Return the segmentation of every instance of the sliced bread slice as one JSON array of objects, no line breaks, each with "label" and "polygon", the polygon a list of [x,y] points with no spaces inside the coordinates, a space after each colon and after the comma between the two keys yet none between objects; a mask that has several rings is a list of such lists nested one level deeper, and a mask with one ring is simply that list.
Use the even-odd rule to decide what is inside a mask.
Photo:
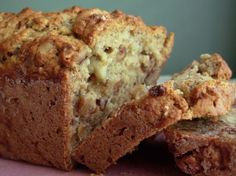
[{"label": "sliced bread slice", "polygon": [[[79,162],[85,165],[91,169],[99,173],[103,171],[112,164],[114,164],[121,157],[130,152],[143,140],[159,132],[180,120],[187,119],[191,119],[197,115],[199,117],[205,116],[214,117],[227,113],[233,104],[235,91],[235,85],[225,80],[230,78],[228,77],[214,77],[211,73],[218,75],[217,73],[223,70],[224,74],[222,75],[230,75],[231,72],[226,63],[224,67],[212,67],[212,65],[220,65],[216,63],[225,63],[225,61],[218,55],[214,54],[195,62],[182,72],[175,76],[169,81],[149,89],[149,93],[123,105],[118,110],[114,112],[82,142],[74,152],[74,159]],[[203,69],[207,71],[201,70],[201,65],[206,65]]]},{"label": "sliced bread slice", "polygon": [[201,175],[210,176],[214,175],[221,176],[231,176],[236,175],[236,106],[230,112],[223,116],[217,121],[211,121],[209,118],[195,119],[191,121],[187,120],[179,122],[176,124],[168,128],[165,132],[166,139],[168,143],[170,151],[174,154],[177,166],[184,172],[191,175]]}]

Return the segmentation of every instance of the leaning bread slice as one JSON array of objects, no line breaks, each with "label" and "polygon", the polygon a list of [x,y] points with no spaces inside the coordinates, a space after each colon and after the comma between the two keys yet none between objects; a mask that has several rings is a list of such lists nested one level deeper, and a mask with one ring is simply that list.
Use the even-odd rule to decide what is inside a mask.
[{"label": "leaning bread slice", "polygon": [[173,89],[170,84],[164,84],[166,85],[155,86],[150,89],[148,95],[145,96],[137,100],[132,101],[121,106],[119,110],[112,114],[110,116],[101,126],[95,129],[89,137],[87,137],[77,149],[74,155],[74,159],[90,168],[98,173],[103,172],[109,165],[116,163],[116,161],[127,153],[132,151],[140,142],[146,138],[151,136],[182,119],[190,117],[186,114],[188,111],[188,105],[184,98],[181,96],[179,91]]},{"label": "leaning bread slice", "polygon": [[236,175],[236,108],[234,107],[229,113],[221,117],[219,121],[211,121],[208,119],[195,119],[191,121],[186,120],[178,123],[173,126],[168,128],[165,132],[165,135],[171,151],[174,155],[178,166],[182,171],[188,174],[195,175],[201,175],[210,176],[214,175],[221,176],[231,176]]},{"label": "leaning bread slice", "polygon": [[[116,162],[119,158],[132,151],[134,147],[138,145],[143,140],[151,136],[182,119],[192,119],[195,115],[213,117],[226,113],[231,107],[233,103],[233,97],[235,93],[235,89],[234,85],[224,80],[225,78],[214,79],[211,74],[207,72],[210,68],[215,73],[222,69],[218,67],[212,67],[216,62],[221,63],[225,63],[223,59],[217,55],[209,55],[207,59],[196,61],[185,70],[165,83],[158,86],[155,86],[149,89],[149,93],[127,103],[114,112],[82,142],[74,152],[74,159],[79,162],[87,166],[98,173],[104,171],[107,167]],[[211,64],[205,68],[207,70],[201,72],[200,65],[207,65],[208,61]],[[225,73],[230,74],[231,72],[226,63]],[[196,91],[200,97],[196,98],[195,96]],[[185,88],[187,84],[190,85],[186,91]],[[215,56],[217,56],[218,60],[215,60]],[[207,107],[199,105],[204,105],[204,102]],[[191,82],[192,79],[196,79],[195,80]]]}]

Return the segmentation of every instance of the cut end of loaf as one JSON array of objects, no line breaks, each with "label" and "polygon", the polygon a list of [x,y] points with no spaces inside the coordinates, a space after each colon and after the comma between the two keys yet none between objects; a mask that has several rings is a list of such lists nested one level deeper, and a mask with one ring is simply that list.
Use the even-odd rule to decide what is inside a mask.
[{"label": "cut end of loaf", "polygon": [[[136,34],[134,30],[132,35],[130,29],[128,28],[116,33],[109,32],[105,32],[95,47],[92,51],[93,55],[82,63],[84,64],[82,71],[80,66],[72,75],[72,83],[74,91],[77,91],[74,101],[75,105],[74,113],[80,124],[81,122],[83,127],[91,130],[96,126],[102,122],[106,117],[110,113],[127,101],[139,97],[145,93],[146,85],[153,84],[157,81],[161,68],[166,59],[161,53],[161,50],[165,42],[164,35],[159,41],[151,36],[149,40],[144,39],[148,36],[145,34]],[[150,45],[148,44],[150,39],[157,43]],[[78,79],[78,76],[85,76],[81,79]]]},{"label": "cut end of loaf", "polygon": [[[110,14],[106,12],[95,9],[80,11],[74,25],[74,30],[79,38],[81,36],[85,43],[87,43],[91,50],[91,57],[87,57],[81,65],[78,65],[74,72],[69,74],[72,87],[73,110],[74,116],[72,130],[73,128],[73,149],[85,138],[86,138],[93,129],[101,124],[111,112],[115,110],[128,100],[137,99],[146,93],[146,85],[156,84],[161,69],[168,57],[173,46],[174,34],[172,34],[168,37],[165,28],[161,27],[151,27],[145,26],[143,22],[137,17],[127,16],[120,12],[114,12]],[[90,23],[84,26],[80,23]],[[90,19],[94,22],[89,22]]]}]

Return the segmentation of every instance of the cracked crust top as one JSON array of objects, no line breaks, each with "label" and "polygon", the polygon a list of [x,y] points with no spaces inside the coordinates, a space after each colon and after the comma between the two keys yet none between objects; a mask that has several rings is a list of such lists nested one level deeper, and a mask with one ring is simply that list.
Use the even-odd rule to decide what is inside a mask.
[{"label": "cracked crust top", "polygon": [[[43,76],[52,75],[56,76],[60,71],[69,70],[75,62],[79,62],[84,59],[81,57],[88,57],[91,53],[100,37],[106,31],[111,31],[116,32],[127,26],[130,26],[130,30],[134,30],[136,32],[144,33],[158,38],[159,35],[163,35],[167,37],[162,52],[163,56],[167,57],[170,54],[174,39],[172,33],[168,39],[165,27],[159,26],[146,26],[139,17],[130,16],[118,11],[111,12],[111,13],[97,9],[85,9],[78,7],[73,7],[60,12],[56,12],[44,13],[27,8],[16,14],[14,13],[0,13],[0,72],[5,73],[10,72],[17,68],[23,72],[27,71],[37,73],[45,75]],[[41,49],[43,53],[51,49],[50,55],[45,55],[41,56]],[[32,63],[32,69],[28,63],[28,62]]]}]

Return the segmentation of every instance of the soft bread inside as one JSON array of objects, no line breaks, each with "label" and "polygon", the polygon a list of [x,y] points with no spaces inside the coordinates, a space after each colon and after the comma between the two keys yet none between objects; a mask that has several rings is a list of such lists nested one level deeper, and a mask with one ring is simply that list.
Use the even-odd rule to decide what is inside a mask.
[{"label": "soft bread inside", "polygon": [[[167,48],[173,41],[173,34],[168,37],[165,29],[161,27],[156,27],[143,29],[131,24],[127,25],[116,23],[107,26],[105,30],[96,37],[95,41],[90,46],[91,52],[91,56],[86,58],[81,64],[76,65],[75,70],[76,71],[69,73],[72,87],[73,111],[72,133],[74,134],[72,139],[73,147],[76,147],[84,138],[88,136],[93,129],[101,124],[101,122],[105,120],[111,112],[119,108],[121,105],[129,100],[137,99],[146,93],[148,85],[156,84],[162,65],[165,63],[168,51]],[[97,10],[96,13],[91,15],[96,16]]]}]

